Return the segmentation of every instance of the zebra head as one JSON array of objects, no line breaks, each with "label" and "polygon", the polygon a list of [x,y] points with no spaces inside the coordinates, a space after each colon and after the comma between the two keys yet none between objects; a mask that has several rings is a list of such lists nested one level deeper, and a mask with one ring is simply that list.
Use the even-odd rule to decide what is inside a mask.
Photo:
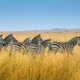
[{"label": "zebra head", "polygon": [[26,39],[21,43],[25,46],[31,43],[32,39],[30,38],[28,38]]},{"label": "zebra head", "polygon": [[77,43],[80,47],[80,37],[78,37]]},{"label": "zebra head", "polygon": [[17,41],[13,36],[11,33],[10,35],[8,35],[5,39],[4,37],[4,41],[5,41],[7,45],[11,43],[9,42],[17,42]]},{"label": "zebra head", "polygon": [[51,41],[50,43],[51,39],[48,39],[44,41],[40,44],[44,45],[44,47],[50,47],[51,45]]},{"label": "zebra head", "polygon": [[2,39],[2,35],[0,35],[0,44],[4,44],[2,45],[6,44],[3,38]]},{"label": "zebra head", "polygon": [[39,35],[35,36],[32,41],[32,44],[34,44],[38,45],[42,43],[43,42],[43,38],[42,40],[40,33]]},{"label": "zebra head", "polygon": [[32,37],[31,39],[30,37],[26,39],[26,40],[29,45],[32,41]]}]

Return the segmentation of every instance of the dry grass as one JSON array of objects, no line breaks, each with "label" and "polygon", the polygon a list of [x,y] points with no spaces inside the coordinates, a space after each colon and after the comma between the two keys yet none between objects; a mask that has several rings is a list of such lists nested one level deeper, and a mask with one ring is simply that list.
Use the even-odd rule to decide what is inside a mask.
[{"label": "dry grass", "polygon": [[[52,52],[52,54],[48,54],[47,51],[47,49],[44,56],[39,55],[41,54],[36,55],[36,57],[37,58],[33,59],[32,55],[26,55],[28,54],[23,55],[19,53],[18,53],[15,55],[10,56],[9,57],[8,52],[1,51],[0,54],[0,80],[80,80],[80,74],[79,76],[80,72],[80,47],[78,46],[76,46],[73,51],[74,55],[69,55],[69,58],[67,58],[67,54],[66,53],[62,54],[59,54],[59,53],[56,55],[55,56]],[[24,39],[28,37],[32,37],[32,38],[37,35],[40,34],[41,34],[41,35],[44,40],[50,38],[53,40],[51,41],[67,41],[76,36],[79,36],[80,34],[80,33],[68,33],[64,32],[66,33],[13,33],[13,34],[19,41],[23,41]],[[4,37],[10,33],[3,33]]]}]

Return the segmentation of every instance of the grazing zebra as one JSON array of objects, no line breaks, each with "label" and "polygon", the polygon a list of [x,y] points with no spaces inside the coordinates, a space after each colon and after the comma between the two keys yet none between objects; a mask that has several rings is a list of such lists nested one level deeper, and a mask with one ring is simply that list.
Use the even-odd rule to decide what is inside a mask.
[{"label": "grazing zebra", "polygon": [[28,48],[29,52],[34,53],[32,54],[39,53],[43,53],[44,55],[45,49],[46,47],[50,47],[51,45],[50,40],[52,39],[48,39],[44,41],[40,44],[42,45],[38,45],[32,44],[28,45]]},{"label": "grazing zebra", "polygon": [[26,48],[22,43],[18,42],[10,42],[12,43],[8,44],[7,49],[8,50],[10,55],[12,55],[10,54],[14,52],[16,54],[17,51],[21,52],[22,50],[23,55],[26,51]]},{"label": "grazing zebra", "polygon": [[6,46],[6,44],[3,38],[2,39],[2,35],[0,35],[0,52],[1,50],[2,49],[5,44]]},{"label": "grazing zebra", "polygon": [[4,40],[6,43],[6,45],[10,44],[10,42],[17,42],[17,41],[13,36],[11,33],[9,36],[8,34],[8,36],[4,38]]},{"label": "grazing zebra", "polygon": [[49,48],[49,52],[52,51],[55,53],[57,53],[59,50],[61,53],[66,52],[67,52],[67,55],[69,53],[74,54],[72,52],[74,47],[76,46],[74,45],[78,45],[76,44],[80,45],[80,37],[75,37],[70,40],[71,41],[65,42],[52,42],[50,47]]},{"label": "grazing zebra", "polygon": [[39,35],[35,36],[32,40],[32,44],[34,44],[38,45],[42,43],[43,42],[43,38],[42,40],[41,35]]}]

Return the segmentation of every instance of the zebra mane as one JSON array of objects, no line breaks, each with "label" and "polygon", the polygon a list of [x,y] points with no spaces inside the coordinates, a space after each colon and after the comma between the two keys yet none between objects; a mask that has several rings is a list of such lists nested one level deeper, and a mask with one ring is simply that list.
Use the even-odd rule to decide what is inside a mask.
[{"label": "zebra mane", "polygon": [[31,38],[26,38],[23,42],[29,39]]},{"label": "zebra mane", "polygon": [[71,41],[72,41],[76,39],[80,38],[80,37],[75,37],[70,40]]},{"label": "zebra mane", "polygon": [[40,34],[36,36],[32,39],[34,40],[36,37],[40,37]]},{"label": "zebra mane", "polygon": [[35,37],[40,37],[41,35],[40,34]]},{"label": "zebra mane", "polygon": [[31,39],[31,41],[33,40],[29,37],[30,38],[26,38],[22,43],[26,42],[28,39]]},{"label": "zebra mane", "polygon": [[7,37],[12,36],[12,34],[11,34],[7,36],[3,39],[5,40]]},{"label": "zebra mane", "polygon": [[47,41],[50,41],[52,39],[46,39],[48,40],[44,40],[41,44],[43,44]]}]

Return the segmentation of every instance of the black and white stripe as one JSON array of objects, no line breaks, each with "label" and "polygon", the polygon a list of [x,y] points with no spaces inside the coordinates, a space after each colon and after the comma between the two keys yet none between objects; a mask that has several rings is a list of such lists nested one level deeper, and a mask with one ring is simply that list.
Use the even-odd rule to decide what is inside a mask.
[{"label": "black and white stripe", "polygon": [[31,38],[27,38],[21,43],[25,46],[26,46],[30,44],[31,44],[32,40]]},{"label": "black and white stripe", "polygon": [[0,52],[1,50],[6,44],[6,43],[2,37],[2,35],[0,35]]},{"label": "black and white stripe", "polygon": [[10,44],[10,42],[16,42],[18,41],[14,38],[12,34],[9,35],[4,38],[4,40],[6,43],[6,45]]},{"label": "black and white stripe", "polygon": [[35,54],[36,53],[43,53],[44,55],[45,49],[46,47],[50,47],[51,43],[50,42],[51,39],[48,39],[44,41],[40,44],[42,45],[38,45],[32,44],[28,45],[27,50],[31,53]]},{"label": "black and white stripe", "polygon": [[9,43],[7,48],[10,52],[10,55],[13,51],[14,52],[16,53],[17,51],[21,52],[21,50],[23,54],[26,53],[27,48],[26,50],[27,44],[28,46],[31,42],[31,38],[26,38],[22,43],[20,42],[11,42],[10,45]]},{"label": "black and white stripe", "polygon": [[55,53],[59,52],[58,51],[62,53],[65,52],[73,54],[72,52],[75,45],[78,45],[76,44],[80,45],[80,37],[75,37],[70,40],[71,41],[65,42],[52,42],[50,47],[49,48],[49,52],[52,51]]},{"label": "black and white stripe", "polygon": [[33,44],[40,45],[43,41],[43,39],[42,39],[40,34],[38,35],[33,38],[31,43]]},{"label": "black and white stripe", "polygon": [[16,53],[18,51],[24,53],[22,54],[26,53],[26,48],[22,43],[18,42],[11,42],[7,47],[8,52],[9,50],[10,56],[12,52],[13,54],[13,52]]}]

